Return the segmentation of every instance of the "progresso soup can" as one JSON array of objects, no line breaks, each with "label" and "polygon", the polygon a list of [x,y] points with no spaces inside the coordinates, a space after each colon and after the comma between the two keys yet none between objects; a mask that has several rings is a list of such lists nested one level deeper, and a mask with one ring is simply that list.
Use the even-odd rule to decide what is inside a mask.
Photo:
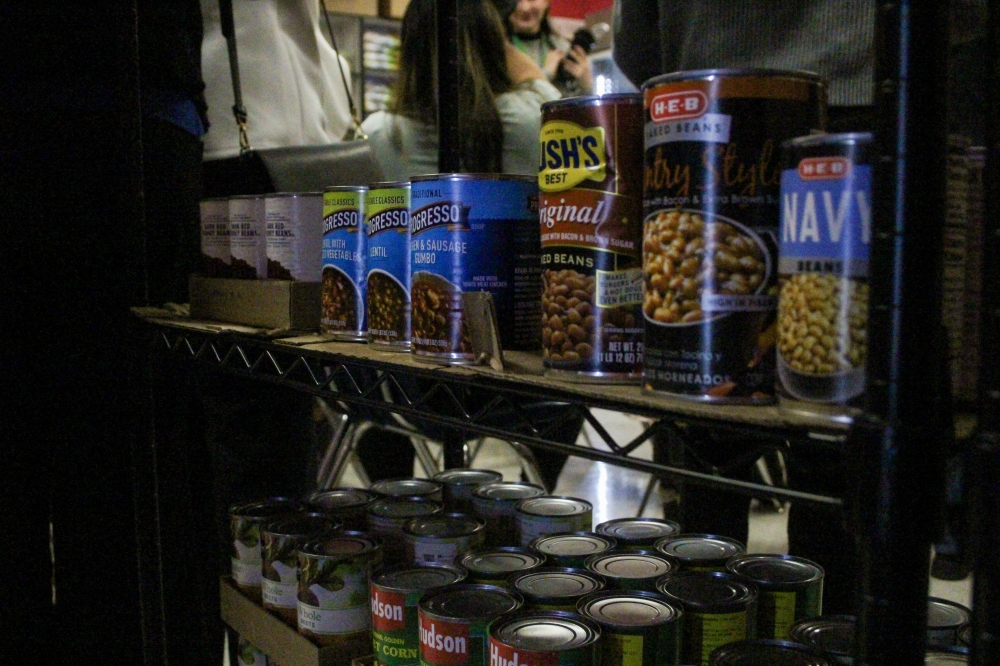
[{"label": "progresso soup can", "polygon": [[460,583],[428,591],[420,600],[418,606],[420,651],[420,663],[424,666],[485,666],[487,662],[490,623],[503,614],[513,612],[522,606],[523,600],[517,592],[501,586]]},{"label": "progresso soup can", "polygon": [[539,348],[541,336],[537,312],[540,289],[540,250],[538,228],[538,187],[533,177],[501,174],[441,174],[413,177],[411,187],[412,351],[420,359],[436,362],[461,364],[474,362],[468,328],[463,315],[462,292],[483,291],[491,293],[495,306],[502,349],[528,351]]},{"label": "progresso soup can", "polygon": [[409,222],[410,182],[384,182],[370,185],[366,197],[365,211],[368,252],[367,298],[368,344],[390,351],[410,351],[410,279]]},{"label": "progresso soup can", "polygon": [[824,571],[818,564],[803,558],[787,555],[752,554],[731,558],[727,564],[728,571],[755,582],[759,590],[756,625],[758,638],[783,639],[788,637],[791,627],[800,620],[822,615],[822,603]]},{"label": "progresso soup can", "polygon": [[365,230],[365,200],[368,188],[363,186],[336,186],[325,188],[323,192],[322,286],[321,332],[326,336],[345,341],[363,341],[367,339],[366,326],[367,242]]},{"label": "progresso soup can", "polygon": [[780,284],[777,339],[778,396],[825,404],[858,404],[863,393],[867,351],[868,267],[871,238],[872,135],[855,133],[802,137],[783,143],[781,186],[780,247],[778,268]]},{"label": "progresso soup can", "polygon": [[643,360],[642,281],[642,137],[637,130],[642,124],[642,96],[638,94],[614,94],[596,97],[575,97],[543,104],[538,182],[543,274],[542,311],[542,358],[547,373],[578,381],[639,381]]},{"label": "progresso soup can", "polygon": [[766,70],[704,70],[669,74],[651,79],[643,85],[645,116],[645,165],[643,263],[645,337],[644,388],[704,401],[747,403],[774,402],[777,280],[780,163],[778,150],[782,141],[825,128],[826,86],[822,78],[806,72]]},{"label": "progresso soup can", "polygon": [[601,628],[597,623],[574,612],[522,610],[503,616],[489,626],[489,666],[597,666],[601,664],[598,649],[601,637]]},{"label": "progresso soup can", "polygon": [[639,591],[602,591],[583,597],[578,603],[577,611],[582,615],[598,623],[603,631],[600,646],[601,666],[676,666],[680,663],[681,629],[683,613],[680,607],[670,604],[667,599],[658,593]]}]

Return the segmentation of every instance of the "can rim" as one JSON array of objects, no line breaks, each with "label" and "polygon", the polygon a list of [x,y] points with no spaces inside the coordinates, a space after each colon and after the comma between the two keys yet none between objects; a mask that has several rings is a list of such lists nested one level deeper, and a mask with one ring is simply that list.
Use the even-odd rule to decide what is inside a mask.
[{"label": "can rim", "polygon": [[[972,617],[972,610],[962,604],[948,599],[937,597],[928,597],[928,630],[945,630],[952,629],[957,630],[971,621]],[[945,611],[940,619],[947,621],[950,618],[956,620],[952,622],[944,624],[930,624],[932,620],[930,608],[940,609]]]},{"label": "can rim", "polygon": [[525,174],[483,173],[443,173],[439,174],[426,174],[411,176],[410,183],[450,180],[471,181],[515,181],[529,183],[536,183],[538,177]]},{"label": "can rim", "polygon": [[[647,517],[635,517],[633,518],[622,518],[606,521],[596,526],[594,531],[603,536],[607,536],[628,544],[646,544],[652,546],[656,540],[682,533],[680,524],[670,520]],[[666,527],[676,528],[673,532],[650,537],[631,538],[627,536],[621,536],[611,530],[617,527],[630,524],[649,524],[662,525]]]},{"label": "can rim", "polygon": [[[504,586],[490,584],[468,583],[459,583],[451,585],[428,589],[418,602],[419,613],[430,619],[451,622],[464,622],[489,621],[505,613],[513,612],[521,607],[524,602],[523,596],[517,591]],[[505,598],[510,602],[511,607],[507,610],[494,614],[487,618],[477,617],[446,615],[427,608],[435,601],[450,595],[460,595],[472,591],[478,591],[489,592]]]},{"label": "can rim", "polygon": [[[404,499],[397,497],[378,497],[371,502],[366,508],[366,514],[375,516],[377,518],[397,519],[402,518],[408,519],[438,513],[443,510],[442,504],[438,501],[426,498],[412,499]],[[397,506],[407,505],[411,506],[430,507],[431,511],[428,513],[422,513],[400,516],[380,512],[380,510],[388,505]]]},{"label": "can rim", "polygon": [[339,185],[335,186],[327,186],[323,188],[323,193],[332,192],[366,192],[369,188],[364,185]]},{"label": "can rim", "polygon": [[[466,572],[458,567],[441,563],[424,563],[420,564],[410,564],[381,567],[371,574],[370,583],[373,587],[390,592],[404,594],[412,594],[425,591],[439,587],[460,583],[467,578]],[[384,582],[384,577],[410,572],[427,571],[430,570],[446,571],[458,576],[449,583],[427,586],[408,586]]]},{"label": "can rim", "polygon": [[539,485],[528,482],[512,481],[502,481],[494,483],[488,483],[479,485],[471,491],[474,499],[476,498],[491,502],[506,503],[515,503],[518,501],[539,495],[533,495],[529,497],[496,497],[488,495],[491,490],[500,489],[528,488],[538,490],[541,494],[545,494],[545,489]]},{"label": "can rim", "polygon": [[[667,597],[657,592],[634,590],[604,590],[587,594],[577,602],[577,612],[605,627],[623,631],[632,631],[661,626],[682,620],[683,610],[680,606],[671,603]],[[628,624],[607,619],[596,617],[592,609],[596,603],[616,599],[641,601],[661,605],[670,612],[663,615],[659,621],[639,624]]]},{"label": "can rim", "polygon": [[[366,558],[371,556],[372,552],[382,548],[382,543],[377,537],[369,533],[356,531],[344,531],[311,538],[297,549],[299,554],[309,557],[321,558],[325,557],[347,559],[362,557]],[[321,548],[334,541],[355,542],[362,543],[365,547],[356,552],[346,553],[330,553],[320,552]]]},{"label": "can rim", "polygon": [[[591,556],[584,562],[587,569],[605,577],[617,580],[645,580],[653,578],[657,579],[670,573],[676,569],[676,565],[663,557],[652,554],[627,552],[629,553],[604,553]],[[621,575],[608,571],[599,569],[600,563],[614,559],[633,559],[651,562],[657,565],[665,565],[664,569],[645,576],[635,576]]]},{"label": "can rim", "polygon": [[[596,555],[604,554],[617,547],[618,541],[612,537],[594,532],[584,531],[569,531],[542,535],[533,540],[528,547],[543,555],[555,557],[590,557]],[[551,541],[568,538],[573,537],[580,539],[588,539],[604,543],[607,547],[602,551],[591,553],[549,553],[541,550],[540,547],[546,543]]]},{"label": "can rim", "polygon": [[[593,505],[584,499],[567,496],[541,495],[543,496],[530,497],[519,500],[516,505],[519,512],[538,517],[549,518],[559,518],[580,516],[593,511]],[[573,505],[574,512],[568,513],[554,514],[546,513],[542,513],[537,510],[533,510],[531,505],[539,503],[546,503],[549,502],[561,505]]]},{"label": "can rim", "polygon": [[834,645],[830,645],[816,638],[830,637],[830,630],[841,630],[846,631],[853,636],[857,620],[856,616],[846,615],[824,615],[817,617],[803,619],[793,624],[789,630],[789,637],[801,643],[817,647],[834,656],[850,656],[852,647],[850,640],[842,649]]},{"label": "can rim", "polygon": [[[436,513],[425,516],[414,517],[403,526],[403,531],[408,537],[420,540],[450,540],[470,537],[484,532],[486,528],[486,521],[469,514],[454,513]],[[445,519],[462,520],[469,529],[457,534],[434,534],[418,533],[416,530],[418,522],[424,520],[447,520]]]},{"label": "can rim", "polygon": [[642,92],[621,92],[602,95],[588,95],[566,98],[544,102],[540,107],[543,114],[549,111],[582,106],[602,106],[620,102],[626,102],[641,105],[643,101]]},{"label": "can rim", "polygon": [[[468,571],[478,574],[495,574],[498,579],[505,578],[514,573],[523,572],[545,565],[546,560],[545,556],[527,549],[513,546],[500,546],[491,548],[475,549],[463,554],[460,558],[458,564]],[[488,570],[475,568],[475,561],[491,556],[502,556],[500,555],[515,556],[521,556],[527,559],[529,558],[535,562],[524,568],[505,571]]]},{"label": "can rim", "polygon": [[744,662],[738,660],[744,657],[755,657],[762,658],[772,654],[774,650],[778,650],[783,654],[792,654],[801,655],[803,659],[798,666],[834,666],[831,656],[811,646],[787,640],[758,638],[742,640],[725,644],[718,647],[711,653],[711,663],[716,666],[728,666]]},{"label": "can rim", "polygon": [[870,132],[846,132],[842,133],[823,133],[806,135],[785,140],[781,144],[781,148],[806,148],[836,144],[868,144],[874,142],[874,134]]},{"label": "can rim", "polygon": [[401,189],[409,186],[411,181],[405,180],[399,180],[397,181],[382,181],[371,183],[367,186],[368,190],[371,191],[379,189]]},{"label": "can rim", "polygon": [[322,191],[316,191],[294,192],[290,191],[286,192],[267,193],[263,195],[265,199],[280,198],[289,198],[304,197],[313,198],[322,196]]},{"label": "can rim", "polygon": [[[591,646],[601,639],[602,630],[597,622],[572,611],[522,609],[504,614],[489,626],[489,635],[491,640],[512,648],[529,652],[566,652]],[[548,623],[556,623],[575,624],[583,630],[583,639],[573,644],[557,646],[532,645],[528,646],[512,643],[509,634],[502,634],[506,630],[510,630],[513,625],[522,626],[534,626]]]},{"label": "can rim", "polygon": [[[370,491],[378,497],[392,499],[412,497],[417,498],[423,498],[435,495],[442,490],[442,484],[430,478],[408,477],[400,477],[378,480],[370,486]],[[397,484],[405,485],[410,483],[413,487],[411,492],[394,493],[385,490]]]},{"label": "can rim", "polygon": [[455,468],[438,472],[431,478],[436,481],[445,485],[482,485],[492,481],[476,481],[468,480],[478,474],[488,475],[490,479],[502,480],[503,475],[495,470],[467,468]]},{"label": "can rim", "polygon": [[[763,589],[774,590],[795,590],[824,579],[825,571],[820,565],[808,559],[792,555],[774,554],[758,554],[739,555],[732,557],[727,563],[727,569],[731,572],[749,579]],[[791,563],[798,566],[802,572],[808,572],[808,576],[793,580],[772,580],[744,571],[748,566],[755,563],[769,563],[780,567],[784,563]],[[783,570],[792,571],[792,569],[785,566]]]},{"label": "can rim", "polygon": [[[552,601],[552,602],[575,598],[605,589],[607,585],[605,578],[598,573],[584,569],[571,567],[543,566],[529,571],[512,573],[507,579],[509,586],[520,593],[526,598],[541,603]],[[557,595],[547,595],[535,594],[518,587],[522,580],[528,578],[556,574],[562,574],[568,577],[573,577],[593,583],[593,588],[580,593]]]},{"label": "can rim", "polygon": [[[342,528],[342,522],[336,518],[327,514],[318,512],[299,512],[290,514],[275,516],[273,520],[268,521],[262,528],[261,532],[283,537],[305,536],[323,531],[336,531]],[[287,531],[287,525],[298,521],[312,521],[318,523],[323,522],[327,523],[332,527],[324,527],[319,530],[314,530],[305,532],[299,531]]]},{"label": "can rim", "polygon": [[643,92],[654,86],[664,83],[681,82],[710,79],[718,77],[735,78],[749,78],[753,77],[774,78],[788,78],[814,83],[823,88],[829,86],[826,78],[815,72],[797,69],[763,68],[708,68],[686,71],[677,71],[663,74],[649,79],[643,83],[641,88]]},{"label": "can rim", "polygon": [[[744,554],[746,550],[745,545],[734,539],[720,535],[693,533],[682,533],[661,538],[656,541],[653,546],[655,550],[678,560],[683,563],[704,562],[725,562],[732,557]],[[671,542],[695,539],[722,543],[733,547],[734,552],[716,557],[706,557],[684,556],[665,550],[664,546]]]},{"label": "can rim", "polygon": [[[657,591],[679,604],[694,611],[700,611],[709,613],[722,612],[733,609],[747,610],[752,607],[758,596],[758,589],[753,583],[749,583],[739,576],[728,572],[710,571],[682,571],[665,575],[656,582]],[[684,599],[668,590],[671,583],[693,578],[699,579],[705,583],[717,584],[719,580],[729,585],[736,595],[728,599],[713,600],[691,599]]]}]

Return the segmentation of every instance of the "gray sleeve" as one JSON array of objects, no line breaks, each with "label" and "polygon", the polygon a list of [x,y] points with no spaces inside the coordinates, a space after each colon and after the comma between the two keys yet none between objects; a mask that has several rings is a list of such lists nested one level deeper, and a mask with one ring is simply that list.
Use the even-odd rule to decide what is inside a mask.
[{"label": "gray sleeve", "polygon": [[660,34],[659,6],[657,0],[619,0],[614,4],[613,17],[613,45],[612,56],[615,63],[634,85],[639,87],[648,79],[663,73]]},{"label": "gray sleeve", "polygon": [[496,104],[503,126],[504,135],[502,165],[503,173],[537,175],[539,142],[541,119],[541,103],[560,99],[560,93],[554,86],[546,81],[535,79],[529,83],[497,97]]}]

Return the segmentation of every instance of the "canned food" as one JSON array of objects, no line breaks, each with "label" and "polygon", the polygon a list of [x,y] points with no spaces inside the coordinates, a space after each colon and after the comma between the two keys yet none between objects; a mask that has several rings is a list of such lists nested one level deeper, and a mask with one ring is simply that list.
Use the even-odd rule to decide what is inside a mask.
[{"label": "canned food", "polygon": [[656,551],[677,562],[681,570],[694,571],[725,571],[728,559],[745,553],[745,546],[737,540],[722,536],[705,534],[679,534],[659,539],[654,546]]},{"label": "canned food", "polygon": [[609,552],[616,548],[616,539],[591,532],[570,532],[541,536],[530,544],[530,548],[541,555],[545,556],[551,565],[574,568],[585,568],[588,558]]},{"label": "canned food", "polygon": [[320,646],[337,646],[338,657],[346,661],[370,654],[372,647],[371,625],[372,621],[369,594],[369,575],[379,566],[381,559],[381,547],[377,538],[361,532],[345,532],[332,537],[326,537],[306,543],[299,549],[298,620],[298,631]]},{"label": "canned food", "polygon": [[390,351],[410,351],[410,279],[411,275],[409,237],[410,184],[404,181],[371,184],[368,189],[365,207],[368,250],[367,301],[368,343]]},{"label": "canned food", "polygon": [[501,615],[517,610],[523,603],[521,596],[514,591],[501,586],[460,583],[429,591],[419,600],[418,608],[421,664],[428,666],[485,666],[490,623]]},{"label": "canned food", "polygon": [[780,168],[777,151],[782,141],[825,128],[826,86],[820,77],[805,72],[766,70],[704,70],[669,74],[648,80],[643,86],[646,115],[643,260],[645,337],[644,388],[705,401],[762,404],[775,401],[774,343],[778,291],[776,265]]},{"label": "canned food", "polygon": [[501,482],[503,478],[502,474],[493,470],[456,468],[440,471],[433,476],[433,480],[442,484],[444,503],[448,510],[466,513],[472,513],[472,491],[478,486],[490,483]]},{"label": "canned food", "polygon": [[516,506],[516,521],[521,547],[527,547],[538,537],[549,534],[568,532],[587,531],[592,530],[592,505],[586,500],[571,497],[549,496],[540,496],[519,501]]},{"label": "canned food", "polygon": [[927,615],[927,645],[945,647],[956,646],[960,645],[959,631],[972,620],[972,611],[961,604],[945,599],[933,597],[929,597]]},{"label": "canned food", "polygon": [[538,180],[542,255],[542,359],[547,373],[578,381],[639,381],[643,360],[642,277],[642,136],[634,130],[642,125],[642,96],[638,94],[617,94],[595,97],[578,97],[543,103]]},{"label": "canned food", "polygon": [[231,574],[234,584],[246,595],[256,601],[261,602],[262,566],[262,528],[266,522],[278,516],[299,512],[302,508],[297,501],[289,498],[275,497],[234,506],[230,508],[231,547]]},{"label": "canned food", "polygon": [[502,174],[440,174],[414,177],[411,190],[412,350],[419,359],[447,363],[470,363],[474,362],[469,334],[462,310],[462,292],[482,290],[491,294],[495,304],[502,349],[528,351],[538,349],[540,342],[540,322],[537,312],[540,289],[540,243],[538,231],[537,183],[533,177]]},{"label": "canned food", "polygon": [[366,517],[366,510],[368,506],[374,499],[374,495],[366,490],[355,488],[335,488],[311,494],[305,499],[305,503],[311,510],[329,515],[342,522],[345,530],[363,531],[367,528]]},{"label": "canned food", "polygon": [[777,349],[778,395],[816,403],[857,404],[864,390],[865,363],[867,354],[868,270],[871,237],[872,135],[855,133],[802,137],[784,142],[782,159],[779,274],[780,290],[778,309]]},{"label": "canned food", "polygon": [[683,614],[680,608],[672,605],[661,595],[650,592],[628,591],[604,591],[588,595],[579,601],[577,609],[581,615],[598,623],[602,630],[600,649],[602,666],[675,666],[680,663],[681,629]]},{"label": "canned food", "polygon": [[534,570],[545,564],[545,557],[521,548],[504,546],[485,550],[474,550],[465,554],[459,559],[458,564],[469,573],[470,582],[496,584],[505,584],[506,580],[513,574],[522,573]]},{"label": "canned food", "polygon": [[963,648],[954,648],[949,650],[935,649],[928,650],[925,654],[925,666],[965,666],[970,663],[969,659],[970,655],[969,651]]},{"label": "canned food", "polygon": [[756,587],[733,574],[715,571],[684,571],[663,577],[658,583],[658,591],[672,603],[680,606],[684,613],[681,663],[708,666],[711,653],[717,648],[728,643],[754,638],[757,594]]},{"label": "canned food", "polygon": [[709,663],[714,666],[833,666],[834,662],[822,653],[805,645],[782,640],[768,639],[757,639],[734,642],[715,649],[711,654]]},{"label": "canned food", "polygon": [[600,664],[597,648],[601,635],[601,629],[598,624],[573,612],[526,610],[505,615],[490,625],[489,632],[490,653],[489,666],[519,666],[533,664],[552,666],[596,666]]},{"label": "canned food", "polygon": [[320,282],[322,274],[322,221],[323,204],[322,193],[282,193],[265,196],[265,224],[266,234],[267,278],[271,279],[313,282]]},{"label": "canned food", "polygon": [[440,503],[429,500],[377,499],[366,508],[367,528],[382,539],[384,559],[391,564],[404,563],[406,559],[404,531],[404,526],[413,518],[430,516],[442,512],[442,507]]},{"label": "canned food", "polygon": [[847,666],[853,664],[853,648],[856,620],[855,616],[831,615],[799,621],[790,628],[788,637],[793,641],[816,648],[833,658],[835,663]]},{"label": "canned food", "polygon": [[370,580],[374,655],[377,662],[386,666],[411,666],[419,663],[419,635],[418,602],[427,590],[461,582],[466,578],[466,573],[457,568],[443,565],[408,566],[384,569],[372,575]]},{"label": "canned food", "polygon": [[199,207],[200,213],[200,253],[201,259],[200,274],[206,277],[219,278],[226,278],[230,276],[229,220],[228,216],[229,206],[228,198],[213,198],[200,201]]},{"label": "canned food", "polygon": [[470,515],[458,513],[441,513],[430,516],[415,518],[407,522],[404,528],[404,534],[408,559],[415,564],[433,563],[442,564],[452,564],[463,554],[482,545],[484,540],[485,522]]},{"label": "canned food", "polygon": [[363,341],[367,339],[366,327],[367,239],[364,229],[366,186],[336,186],[324,188],[323,197],[322,303],[321,320],[321,333],[338,340]]},{"label": "canned food", "polygon": [[238,638],[237,651],[237,659],[236,664],[239,666],[269,666],[269,661],[265,653],[261,651],[254,645],[241,636]]},{"label": "canned food", "polygon": [[230,262],[230,277],[242,279],[264,279],[267,274],[267,267],[265,225],[265,201],[262,195],[243,195],[229,198],[228,207]]},{"label": "canned food", "polygon": [[377,481],[371,485],[371,492],[380,497],[396,499],[413,499],[430,500],[441,502],[442,498],[442,484],[431,479],[417,478],[397,478]]},{"label": "canned food", "polygon": [[263,606],[294,626],[297,619],[297,602],[299,590],[298,568],[299,564],[298,552],[300,547],[308,541],[334,533],[341,528],[341,524],[326,515],[317,513],[305,513],[295,516],[275,519],[265,525],[262,530],[262,594]]},{"label": "canned food", "polygon": [[959,640],[959,645],[963,647],[971,647],[973,642],[973,628],[971,624],[967,624],[959,630],[958,636]]},{"label": "canned food", "polygon": [[673,521],[641,517],[610,520],[600,524],[595,528],[595,532],[614,538],[619,549],[643,549],[652,548],[657,540],[681,533],[681,526]]},{"label": "canned food", "polygon": [[823,586],[825,572],[819,565],[806,559],[787,555],[744,555],[730,559],[727,565],[728,571],[753,581],[759,589],[756,624],[757,638],[786,639],[793,624],[801,620],[822,615],[822,604]]},{"label": "canned food", "polygon": [[513,574],[508,580],[508,584],[523,596],[528,607],[538,610],[575,610],[577,602],[585,595],[605,589],[606,583],[602,576],[586,570],[563,567],[544,566],[525,573]]},{"label": "canned food", "polygon": [[677,569],[676,565],[665,559],[651,554],[629,553],[610,553],[591,557],[586,562],[586,568],[604,577],[610,589],[655,592],[657,580]]},{"label": "canned food", "polygon": [[541,486],[523,482],[498,482],[477,486],[472,492],[472,501],[473,513],[486,522],[486,546],[513,545],[519,543],[517,528],[517,502],[523,499],[544,495],[545,491]]}]

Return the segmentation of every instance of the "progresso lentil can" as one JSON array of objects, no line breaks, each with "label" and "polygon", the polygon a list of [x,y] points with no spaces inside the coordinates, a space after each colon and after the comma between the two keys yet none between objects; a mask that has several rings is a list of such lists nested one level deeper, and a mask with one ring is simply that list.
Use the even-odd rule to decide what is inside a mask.
[{"label": "progresso lentil can", "polygon": [[502,349],[528,351],[537,349],[540,343],[540,321],[537,313],[540,284],[540,250],[538,228],[538,191],[535,179],[527,176],[470,174],[443,174],[414,177],[411,185],[412,351],[420,359],[448,363],[470,363],[474,361],[469,333],[462,310],[462,292],[483,291],[491,294],[495,304]]},{"label": "progresso lentil can", "polygon": [[473,513],[486,522],[486,545],[493,546],[515,545],[519,543],[517,531],[517,502],[524,499],[543,495],[545,491],[541,486],[524,482],[497,482],[477,486],[472,493]]},{"label": "progresso lentil can", "polygon": [[244,195],[230,198],[228,206],[230,261],[230,277],[241,279],[264,279],[267,275],[267,267],[265,225],[265,198],[261,195]]},{"label": "progresso lentil can", "polygon": [[488,629],[491,622],[503,614],[513,612],[522,606],[523,600],[517,592],[501,586],[461,583],[428,591],[420,600],[418,606],[420,651],[420,662],[422,666],[485,666],[488,652]]},{"label": "progresso lentil can", "polygon": [[596,526],[595,532],[614,538],[618,545],[618,549],[651,549],[659,539],[681,533],[681,526],[673,521],[642,517],[609,520]]},{"label": "progresso lentil can", "polygon": [[321,333],[336,340],[363,341],[367,339],[366,324],[367,241],[365,230],[365,202],[367,186],[337,186],[326,188],[323,193],[322,290]]},{"label": "progresso lentil can", "polygon": [[656,581],[677,569],[676,565],[662,557],[645,553],[634,552],[632,553],[611,553],[590,557],[585,564],[587,569],[600,575],[607,581],[609,589],[656,592]]},{"label": "progresso lentil can", "polygon": [[758,638],[786,639],[793,624],[801,620],[822,615],[822,605],[824,570],[817,564],[803,558],[786,555],[753,554],[734,557],[727,564],[728,570],[754,582],[759,590],[756,625]]},{"label": "progresso lentil can", "polygon": [[507,583],[524,597],[527,607],[538,610],[574,610],[579,599],[585,595],[605,589],[607,582],[599,575],[584,569],[544,566],[531,571],[510,576]]},{"label": "progresso lentil can", "polygon": [[929,597],[927,613],[927,644],[931,646],[950,647],[960,645],[959,632],[962,628],[970,623],[972,619],[972,611],[961,604],[943,598]]},{"label": "progresso lentil can", "polygon": [[419,635],[418,602],[426,591],[435,588],[462,582],[466,577],[465,572],[458,568],[442,565],[407,566],[384,569],[372,574],[370,581],[370,594],[374,655],[377,662],[386,666],[411,666],[419,663]]},{"label": "progresso lentil can", "polygon": [[597,650],[601,637],[601,629],[598,624],[574,612],[525,610],[505,615],[489,626],[489,666],[600,666],[600,656]]},{"label": "progresso lentil can", "polygon": [[554,496],[543,496],[521,500],[517,504],[517,528],[521,546],[526,547],[539,537],[546,534],[569,532],[588,531],[592,529],[593,523],[591,502],[578,498]]},{"label": "progresso lentil can", "polygon": [[818,76],[802,72],[766,70],[706,70],[666,74],[643,84],[645,116],[645,164],[643,262],[645,337],[644,387],[706,402],[768,403],[774,401],[774,351],[777,292],[776,266],[780,167],[778,150],[782,141],[825,128],[826,86]]},{"label": "progresso lentil can", "polygon": [[803,137],[784,142],[781,184],[778,327],[777,334],[778,395],[816,403],[857,404],[864,390],[865,363],[867,354],[868,266],[871,237],[872,135],[855,133]]},{"label": "progresso lentil can", "polygon": [[604,591],[588,595],[579,600],[577,610],[581,615],[598,623],[603,631],[600,646],[601,666],[676,666],[680,663],[681,629],[683,613],[680,607],[672,605],[662,595],[650,592],[630,591]]},{"label": "progresso lentil can", "polygon": [[256,601],[261,602],[262,568],[262,527],[269,521],[279,516],[301,511],[301,506],[295,499],[276,497],[236,505],[230,508],[231,552],[231,574],[234,584],[246,595]]},{"label": "progresso lentil can", "polygon": [[656,551],[679,564],[681,570],[690,571],[726,571],[727,562],[730,558],[744,554],[746,550],[745,546],[737,540],[722,536],[705,534],[679,534],[659,539],[654,546]]},{"label": "progresso lentil can", "polygon": [[297,618],[297,603],[299,588],[298,570],[299,566],[298,550],[301,546],[311,540],[337,532],[341,527],[340,523],[325,515],[316,513],[305,513],[291,517],[278,518],[268,523],[262,530],[262,598],[264,608],[276,614],[290,624],[295,625]]},{"label": "progresso lentil can", "polygon": [[788,636],[791,640],[817,649],[833,658],[834,662],[845,666],[849,666],[854,663],[852,656],[856,622],[856,618],[852,616],[840,615],[829,615],[799,621],[790,628]]},{"label": "progresso lentil can", "polygon": [[496,584],[503,584],[512,575],[534,570],[545,564],[545,557],[531,551],[511,546],[504,546],[488,549],[474,550],[467,553],[460,558],[457,564],[468,572],[470,582]]},{"label": "progresso lentil can", "polygon": [[410,351],[410,277],[409,222],[410,186],[409,182],[388,182],[369,185],[365,206],[368,252],[367,299],[368,343],[383,349],[393,351]]},{"label": "progresso lentil can", "polygon": [[536,552],[546,557],[551,565],[584,569],[588,558],[609,552],[616,549],[616,539],[596,533],[583,531],[544,535],[538,538],[530,544],[530,548]]},{"label": "progresso lentil can", "polygon": [[719,647],[712,652],[709,662],[711,666],[834,666],[835,662],[821,652],[801,644],[777,639],[756,639],[735,642]]},{"label": "progresso lentil can", "polygon": [[371,492],[380,497],[398,499],[414,499],[442,501],[442,484],[432,479],[416,478],[396,478],[380,480],[372,484],[370,488]]},{"label": "progresso lentil can", "polygon": [[720,572],[684,571],[663,577],[658,583],[658,591],[672,603],[680,606],[684,613],[681,663],[708,666],[711,653],[718,647],[736,641],[755,638],[755,618],[758,592],[754,585],[733,574]]},{"label": "progresso lentil can", "polygon": [[200,274],[206,277],[225,278],[230,276],[230,254],[228,212],[229,208],[228,198],[212,198],[203,200],[199,203],[200,221],[200,253],[201,257]]},{"label": "progresso lentil can", "polygon": [[472,491],[478,486],[502,481],[503,477],[501,473],[492,470],[478,469],[457,468],[440,471],[433,476],[433,480],[442,484],[444,504],[449,511],[472,513]]},{"label": "progresso lentil can", "polygon": [[637,130],[642,124],[642,96],[638,94],[614,94],[597,97],[578,97],[543,103],[538,181],[543,273],[542,334],[543,362],[548,373],[583,381],[639,381],[643,359],[642,282],[642,137]]},{"label": "progresso lentil can", "polygon": [[265,196],[265,219],[267,270],[266,277],[270,279],[312,282],[320,282],[322,271],[322,228],[321,224],[323,203],[321,192],[309,193],[278,193]]},{"label": "progresso lentil can", "polygon": [[415,564],[433,563],[444,564],[453,564],[461,555],[482,545],[484,541],[485,522],[470,515],[458,513],[441,513],[434,515],[411,519],[404,527],[404,536],[408,559]]},{"label": "progresso lentil can", "polygon": [[345,530],[363,531],[367,529],[366,510],[368,506],[374,499],[374,495],[368,491],[357,488],[332,488],[311,494],[305,500],[306,506],[311,510],[329,515],[342,522]]},{"label": "progresso lentil can", "polygon": [[428,516],[440,513],[443,509],[440,503],[429,500],[384,499],[377,499],[367,506],[366,515],[368,530],[380,537],[383,544],[385,561],[390,564],[402,564],[406,558],[404,535],[403,529],[407,522],[414,518]]}]

